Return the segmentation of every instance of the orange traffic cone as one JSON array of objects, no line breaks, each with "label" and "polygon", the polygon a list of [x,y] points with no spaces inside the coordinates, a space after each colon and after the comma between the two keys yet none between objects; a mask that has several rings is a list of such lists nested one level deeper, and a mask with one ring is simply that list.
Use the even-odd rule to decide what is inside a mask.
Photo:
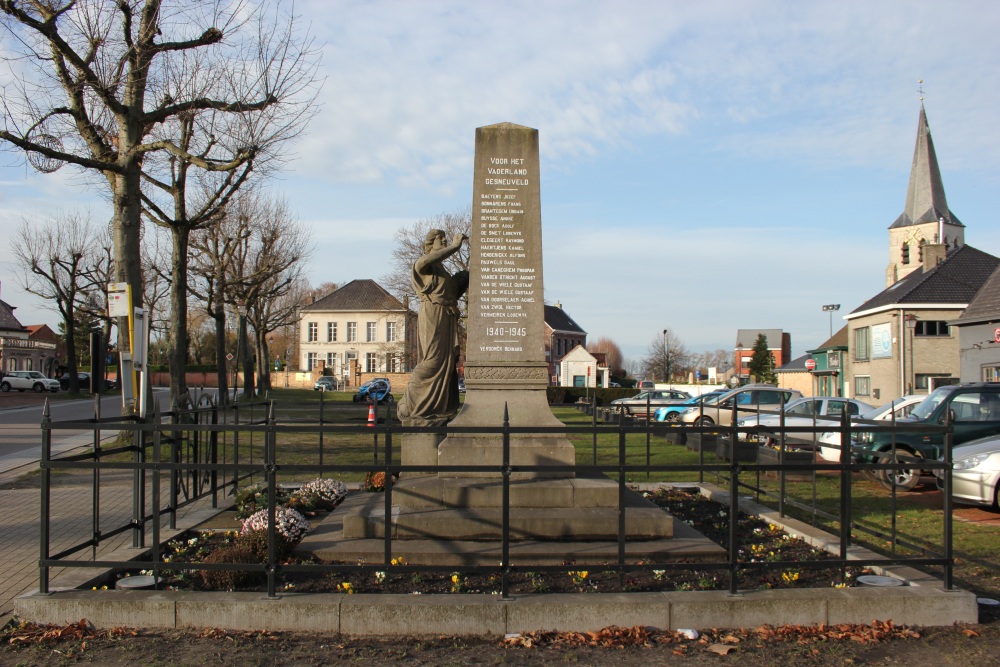
[{"label": "orange traffic cone", "polygon": [[372,427],[376,424],[375,418],[374,404],[370,404],[369,407],[367,426]]}]

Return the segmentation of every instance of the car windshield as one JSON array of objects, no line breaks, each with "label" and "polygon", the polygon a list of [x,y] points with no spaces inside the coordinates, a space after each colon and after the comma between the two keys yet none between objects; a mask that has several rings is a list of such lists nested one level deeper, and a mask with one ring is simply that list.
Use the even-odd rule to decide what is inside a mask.
[{"label": "car windshield", "polygon": [[810,399],[806,399],[798,402],[790,404],[786,406],[786,414],[797,416],[813,416],[816,412],[816,402]]},{"label": "car windshield", "polygon": [[912,418],[920,420],[927,419],[930,415],[945,398],[953,387],[943,387],[936,390],[915,407],[910,414]]},{"label": "car windshield", "polygon": [[703,405],[713,405],[717,403],[722,394],[713,394],[705,397],[702,401]]}]

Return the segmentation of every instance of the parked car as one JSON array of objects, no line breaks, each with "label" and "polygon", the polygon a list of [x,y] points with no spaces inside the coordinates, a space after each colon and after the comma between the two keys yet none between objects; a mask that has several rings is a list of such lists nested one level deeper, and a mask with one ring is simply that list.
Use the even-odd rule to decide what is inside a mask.
[{"label": "parked car", "polygon": [[646,415],[647,406],[651,413],[656,408],[666,405],[677,404],[692,398],[687,392],[679,390],[653,390],[651,391],[644,391],[630,398],[622,398],[613,400],[609,405],[613,410],[627,414],[637,414]]},{"label": "parked car", "polygon": [[654,414],[655,420],[661,422],[677,422],[680,413],[690,407],[700,405],[705,402],[711,401],[712,402],[725,392],[725,390],[715,390],[691,398],[681,403],[659,407]]},{"label": "parked car", "polygon": [[[79,391],[91,391],[91,374],[87,372],[77,372]],[[60,388],[65,391],[69,390],[70,386],[70,378],[69,373],[64,373],[59,379]],[[117,382],[106,378],[103,382],[103,391],[112,390],[117,388]]]},{"label": "parked car", "polygon": [[12,389],[22,392],[30,389],[38,394],[45,391],[58,392],[60,389],[60,383],[54,379],[48,378],[38,371],[10,371],[5,374],[0,382],[0,391],[8,392]]},{"label": "parked car", "polygon": [[[838,423],[845,412],[853,416],[873,410],[874,406],[855,399],[831,397],[806,397],[789,402],[785,405],[784,416],[785,427],[795,427],[825,425],[832,425]],[[737,426],[746,427],[759,427],[758,431],[739,432],[739,440],[772,442],[782,421],[782,414],[778,414],[757,414],[737,419]],[[795,441],[797,445],[806,442],[812,443],[816,440],[812,433],[794,433],[786,435],[786,440]]]},{"label": "parked car", "polygon": [[360,386],[358,390],[352,398],[353,402],[368,402],[373,401],[377,403],[392,403],[394,399],[391,393],[391,386],[388,378],[375,378]]},{"label": "parked car", "polygon": [[325,375],[318,378],[313,387],[314,391],[336,391],[336,379],[332,376],[327,376]]},{"label": "parked car", "polygon": [[[883,421],[899,420],[909,415],[913,408],[926,398],[926,395],[905,395],[852,419],[852,422]],[[819,455],[827,461],[840,462],[841,438],[841,431],[828,431],[820,434],[817,439],[820,445]]]},{"label": "parked car", "polygon": [[[953,446],[988,436],[1000,435],[1000,383],[974,383],[962,385],[950,385],[936,389],[914,408],[909,416],[896,422],[901,426],[937,426],[945,424],[947,416],[951,421]],[[896,432],[863,432],[858,434],[857,442],[860,446],[859,456],[866,461],[892,462],[890,453],[894,442],[898,461],[938,460],[943,454],[944,433],[910,432],[900,430]],[[919,484],[922,471],[918,464],[913,467],[880,472],[879,479],[887,488],[911,490]]]},{"label": "parked car", "polygon": [[[1000,509],[1000,436],[989,436],[953,447],[952,498],[958,502],[991,506],[995,509]],[[934,472],[938,488],[943,490],[944,471],[937,468]]]},{"label": "parked car", "polygon": [[643,380],[636,383],[636,388],[642,390],[655,390],[655,382],[648,380]]},{"label": "parked car", "polygon": [[459,378],[458,383],[458,392],[461,393],[465,393],[466,391],[466,386],[464,380],[465,379]]},{"label": "parked car", "polygon": [[787,403],[802,396],[800,391],[781,388],[770,385],[744,385],[722,394],[714,403],[691,407],[680,413],[678,422],[686,424],[697,424],[708,426],[719,424],[729,427],[732,423],[733,407],[736,406],[737,417],[753,414],[759,411],[778,410],[783,402]]}]

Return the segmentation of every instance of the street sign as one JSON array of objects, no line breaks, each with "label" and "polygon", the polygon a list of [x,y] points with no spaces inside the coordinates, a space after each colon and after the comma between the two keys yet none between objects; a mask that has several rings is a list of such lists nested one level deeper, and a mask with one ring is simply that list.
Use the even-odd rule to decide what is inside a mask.
[{"label": "street sign", "polygon": [[994,342],[1000,342],[1000,328],[996,328],[994,334]]},{"label": "street sign", "polygon": [[816,367],[816,362],[815,360],[810,358],[805,361],[805,368],[810,371],[814,370]]},{"label": "street sign", "polygon": [[695,376],[696,380],[700,380],[701,374],[700,375],[700,370],[696,370],[695,372]]},{"label": "street sign", "polygon": [[232,353],[228,353],[226,356],[226,357],[228,361],[232,361],[234,359],[234,355]]}]

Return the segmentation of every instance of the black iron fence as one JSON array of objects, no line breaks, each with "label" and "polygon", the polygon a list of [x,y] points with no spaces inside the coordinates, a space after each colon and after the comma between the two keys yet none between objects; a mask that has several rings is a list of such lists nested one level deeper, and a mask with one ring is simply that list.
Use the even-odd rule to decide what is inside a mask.
[{"label": "black iron fence", "polygon": [[[851,505],[856,474],[863,471],[887,474],[913,467],[913,462],[896,456],[895,448],[873,460],[858,458],[849,444],[841,448],[839,462],[795,459],[787,441],[831,430],[831,423],[771,428],[777,442],[772,461],[739,456],[740,436],[760,429],[717,425],[681,426],[608,414],[588,403],[577,406],[591,417],[589,424],[551,428],[511,426],[507,416],[493,428],[405,428],[394,421],[391,407],[372,406],[368,419],[350,412],[356,423],[344,423],[343,406],[322,400],[317,402],[288,404],[273,400],[239,404],[221,409],[207,400],[189,410],[158,414],[146,422],[131,418],[96,418],[84,421],[52,422],[46,413],[42,421],[40,592],[49,591],[51,567],[150,571],[156,576],[176,570],[251,570],[266,573],[268,596],[275,596],[281,573],[374,572],[388,569],[393,559],[393,531],[384,530],[382,561],[359,563],[280,563],[275,527],[279,476],[360,476],[377,470],[385,474],[384,527],[392,526],[393,477],[401,473],[490,473],[502,479],[501,557],[496,565],[462,565],[463,571],[498,575],[501,595],[508,595],[511,574],[520,571],[566,571],[566,565],[515,565],[510,556],[510,493],[513,474],[569,472],[578,475],[604,474],[618,484],[617,557],[609,562],[576,563],[576,568],[617,573],[620,585],[630,571],[682,569],[721,570],[727,574],[730,593],[737,593],[739,573],[748,569],[838,568],[844,578],[848,567],[900,565],[942,569],[944,588],[952,588],[951,426],[921,427],[922,432],[942,434],[944,457],[939,461],[920,461],[921,469],[939,471],[943,480],[942,533],[939,545],[909,541],[892,520],[887,530],[856,522]],[[712,478],[728,489],[729,538],[725,561],[631,562],[626,557],[626,493],[633,481],[652,476],[696,475],[700,481]],[[261,479],[267,488],[267,560],[261,564],[164,562],[161,535],[162,528],[175,529],[178,510],[196,501],[209,501],[214,508],[228,507],[237,488]],[[780,514],[797,509],[836,526],[840,545],[833,558],[815,563],[796,561],[747,562],[737,529],[741,493],[777,500]],[[402,466],[398,438],[407,433],[492,434],[502,444],[500,465],[438,466]],[[92,530],[79,541],[52,554],[50,496],[56,471],[87,471],[92,479]],[[528,466],[511,464],[511,438],[523,434],[554,434],[578,439],[576,466]],[[100,525],[101,479],[110,471],[125,471],[132,476],[133,502],[131,520],[117,525]],[[786,476],[795,473],[836,475],[839,480],[839,506],[834,513],[786,495]],[[144,558],[126,561],[97,559],[95,550],[102,542],[131,530],[133,547],[148,548]],[[93,430],[93,445],[81,453],[52,457],[52,437],[61,430]],[[911,432],[915,427],[895,422],[851,422],[846,416],[835,426],[844,444],[861,432]],[[696,462],[653,464],[653,450],[684,439],[699,442]],[[861,533],[888,541],[890,552],[870,559],[849,558],[849,550]],[[393,572],[453,572],[454,565],[395,565]],[[311,443],[307,455],[290,456],[278,436]],[[760,483],[769,472],[781,479],[777,494]],[[598,458],[598,440],[615,442],[610,455]],[[101,445],[101,432],[117,431],[117,440],[109,446]],[[579,441],[592,440],[591,462],[578,463],[587,458]],[[342,442],[352,441],[355,456],[342,455]],[[890,514],[896,516],[895,488],[890,490]],[[714,438],[717,448],[713,454],[704,444]],[[728,457],[718,448],[726,442],[732,449]],[[367,453],[357,457],[359,440]],[[897,547],[916,554],[904,556]]]}]

